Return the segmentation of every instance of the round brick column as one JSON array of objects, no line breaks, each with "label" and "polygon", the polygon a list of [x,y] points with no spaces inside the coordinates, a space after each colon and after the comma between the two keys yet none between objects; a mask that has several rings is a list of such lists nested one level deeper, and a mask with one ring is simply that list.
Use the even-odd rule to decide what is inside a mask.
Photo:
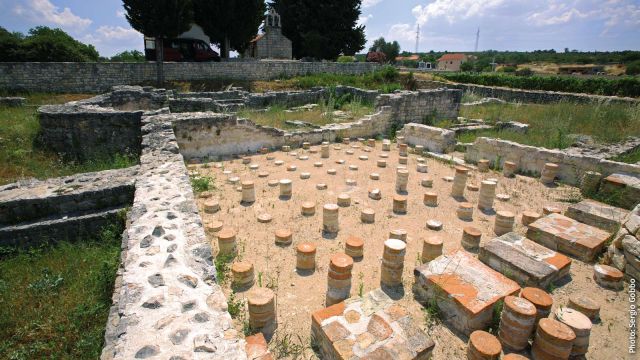
[{"label": "round brick column", "polygon": [[255,202],[255,189],[254,182],[252,181],[244,181],[241,183],[242,189],[242,198],[241,202],[245,204],[250,204],[254,202]]},{"label": "round brick column", "polygon": [[328,274],[328,284],[326,298],[326,305],[330,306],[343,301],[349,297],[351,288],[351,283],[353,263],[353,259],[349,256],[343,253],[339,253],[331,256]]},{"label": "round brick column", "polygon": [[472,360],[499,360],[502,349],[502,346],[496,337],[485,331],[477,330],[470,334],[467,352],[467,359]]},{"label": "round brick column", "polygon": [[477,227],[468,226],[463,229],[463,233],[461,243],[464,249],[471,252],[475,252],[479,250],[479,245],[482,237],[482,233]]},{"label": "round brick column", "polygon": [[330,150],[328,142],[323,142],[321,146],[321,158],[329,158],[330,156]]},{"label": "round brick column", "polygon": [[554,315],[557,320],[568,326],[572,329],[576,336],[572,346],[571,357],[585,355],[588,351],[590,334],[592,326],[592,323],[590,319],[579,311],[569,308],[558,308]]},{"label": "round brick column", "polygon": [[537,312],[535,306],[530,302],[523,298],[511,296],[507,296],[504,301],[504,305],[501,316],[498,335],[503,347],[517,351],[525,349],[528,345],[528,341],[534,329]]},{"label": "round brick column", "polygon": [[478,207],[482,210],[492,210],[494,201],[497,183],[490,181],[486,180],[481,182]]},{"label": "round brick column", "polygon": [[521,297],[529,301],[535,306],[537,311],[536,318],[536,326],[540,319],[548,317],[550,313],[553,303],[553,298],[546,292],[538,288],[532,287],[525,287],[520,293],[520,297]]},{"label": "round brick column", "polygon": [[541,173],[541,177],[540,179],[543,184],[550,185],[554,183],[559,169],[559,165],[552,163],[546,163]]},{"label": "round brick column", "polygon": [[396,191],[399,192],[406,192],[407,188],[409,173],[407,170],[403,169],[398,169],[396,172]]},{"label": "round brick column", "polygon": [[230,228],[224,228],[218,232],[217,236],[218,242],[219,254],[224,255],[231,255],[236,253],[236,231]]},{"label": "round brick column", "polygon": [[514,176],[516,171],[517,167],[516,163],[509,161],[505,161],[503,167],[503,176],[506,177],[510,178]]},{"label": "round brick column", "polygon": [[521,221],[524,226],[528,226],[530,224],[534,222],[542,217],[542,215],[536,212],[532,211],[523,211]]},{"label": "round brick column", "polygon": [[239,261],[233,263],[231,267],[233,278],[233,285],[243,288],[247,287],[251,287],[254,283],[254,269],[253,265],[249,262],[243,261]]},{"label": "round brick column", "polygon": [[404,260],[406,252],[406,243],[401,240],[395,239],[390,239],[384,242],[384,249],[381,270],[381,285],[389,287],[396,287],[402,285],[402,275],[404,267]]},{"label": "round brick column", "polygon": [[406,214],[407,212],[407,198],[404,196],[398,195],[394,195],[393,200],[393,212],[397,214]]},{"label": "round brick column", "polygon": [[421,255],[421,259],[422,263],[426,263],[433,260],[438,257],[442,255],[443,251],[443,242],[441,238],[432,236],[423,240],[423,247]]},{"label": "round brick column", "polygon": [[454,197],[460,198],[464,197],[464,192],[466,185],[469,170],[463,167],[457,166],[455,169],[455,174],[451,194]]},{"label": "round brick column", "polygon": [[339,230],[339,206],[336,204],[325,204],[323,208],[323,231],[330,233],[337,233]]},{"label": "round brick column", "polygon": [[269,288],[257,288],[249,292],[248,297],[249,322],[252,329],[259,329],[268,326],[275,322],[276,318],[275,303],[275,295]]},{"label": "round brick column", "polygon": [[315,270],[315,265],[316,247],[313,243],[303,242],[297,246],[296,265],[297,269],[304,270]]},{"label": "round brick column", "polygon": [[571,353],[573,342],[576,337],[574,331],[566,325],[556,320],[548,318],[544,318],[539,321],[531,351],[532,358],[535,360],[560,359],[568,359]]},{"label": "round brick column", "polygon": [[495,234],[499,236],[513,231],[515,215],[509,211],[497,211],[495,219],[494,230]]}]

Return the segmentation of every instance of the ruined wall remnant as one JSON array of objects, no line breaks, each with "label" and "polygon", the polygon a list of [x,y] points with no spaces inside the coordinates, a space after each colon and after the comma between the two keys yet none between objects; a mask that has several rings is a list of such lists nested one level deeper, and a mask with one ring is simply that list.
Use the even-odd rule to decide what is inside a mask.
[{"label": "ruined wall remnant", "polygon": [[38,111],[40,126],[38,140],[40,147],[59,154],[67,160],[83,162],[95,158],[103,158],[117,154],[138,154],[140,150],[140,142],[141,138],[140,129],[141,125],[140,121],[144,111],[125,111],[88,105],[48,105],[40,107]]},{"label": "ruined wall remnant", "polygon": [[460,90],[442,88],[434,90],[404,91],[380,95],[376,100],[375,104],[376,108],[382,106],[389,106],[392,110],[392,118],[397,122],[398,128],[407,123],[425,123],[425,121],[434,121],[440,119],[454,119],[458,117],[462,93]]},{"label": "ruined wall remnant", "polygon": [[144,117],[141,162],[134,201],[128,217],[129,225],[125,231],[123,242],[123,256],[106,331],[102,359],[129,359],[155,356],[163,358],[195,358],[246,359],[245,342],[234,331],[225,296],[216,281],[216,271],[212,261],[212,251],[199,216],[187,171],[170,122],[164,115]]},{"label": "ruined wall remnant", "polygon": [[493,164],[498,160],[500,168],[506,161],[515,162],[519,173],[539,175],[547,162],[559,164],[558,177],[562,182],[572,185],[578,185],[584,173],[588,171],[597,171],[606,176],[616,173],[625,173],[640,176],[640,166],[636,165],[617,162],[581,155],[574,155],[561,150],[553,150],[525,145],[509,141],[483,137],[479,137],[468,149],[465,155],[465,161],[475,163],[482,159],[487,159]]},{"label": "ruined wall remnant", "polygon": [[114,223],[118,218],[118,214],[132,203],[135,189],[135,177],[138,167],[105,171],[44,180],[25,180],[0,187],[0,246],[30,247],[61,240],[75,241],[93,238],[99,234],[103,227]]},{"label": "ruined wall remnant", "polygon": [[406,143],[414,146],[417,145],[422,145],[426,150],[439,153],[447,153],[453,151],[456,145],[455,131],[449,130],[420,124],[410,123],[405,125],[399,135],[404,136]]}]

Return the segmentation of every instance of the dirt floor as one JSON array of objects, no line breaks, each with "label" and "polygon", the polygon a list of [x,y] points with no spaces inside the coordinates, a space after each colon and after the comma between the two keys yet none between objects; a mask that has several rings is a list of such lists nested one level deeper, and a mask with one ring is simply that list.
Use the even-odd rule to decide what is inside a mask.
[{"label": "dirt floor", "polygon": [[[428,174],[416,172],[418,155],[409,154],[408,214],[396,215],[391,211],[398,157],[397,149],[394,143],[385,168],[377,168],[376,163],[382,153],[379,141],[371,152],[365,152],[363,146],[353,149],[348,145],[331,144],[331,158],[322,160],[319,153],[312,154],[307,150],[295,149],[297,156],[306,155],[309,160],[299,160],[293,153],[277,152],[266,155],[253,155],[251,164],[259,164],[259,170],[251,170],[239,160],[191,166],[192,171],[215,178],[214,198],[220,201],[221,210],[213,216],[202,211],[203,198],[199,203],[204,222],[218,220],[238,231],[239,257],[254,264],[256,277],[261,273],[262,285],[270,287],[277,293],[278,328],[269,345],[277,358],[316,358],[310,348],[310,333],[311,313],[324,307],[329,259],[332,254],[344,251],[344,243],[351,234],[365,239],[364,259],[354,264],[351,297],[379,288],[383,243],[392,229],[406,229],[408,237],[404,274],[404,296],[399,302],[408,308],[417,322],[436,342],[433,359],[466,359],[467,337],[456,333],[437,320],[427,321],[424,310],[413,298],[411,287],[414,281],[413,269],[419,262],[423,237],[436,234],[425,227],[427,219],[437,219],[444,224],[443,230],[437,233],[444,241],[446,251],[459,250],[463,226],[473,225],[483,231],[483,241],[493,238],[494,215],[486,215],[474,208],[473,222],[462,221],[454,214],[459,202],[450,196],[452,184],[442,178],[455,175],[452,166],[427,158]],[[586,293],[601,304],[601,321],[593,326],[588,359],[623,359],[627,353],[628,323],[628,298],[626,289],[618,293],[598,287],[592,279],[592,265],[573,259],[571,279],[553,290],[554,307],[565,306],[571,294]],[[510,210],[516,214],[516,232],[524,234],[526,230],[520,223],[520,214],[527,209],[541,212],[544,205],[557,206],[563,210],[580,197],[577,189],[565,186],[550,188],[541,185],[536,179],[519,176],[510,180],[495,172],[483,173],[471,171],[467,184],[479,184],[485,178],[498,178],[497,194],[508,194],[512,198],[507,202],[495,201],[496,210]],[[335,239],[322,236],[322,205],[335,202],[340,193],[351,194],[351,207],[339,209],[340,231]],[[317,268],[313,275],[301,276],[296,273],[296,245],[302,241],[315,243],[318,247],[316,260]],[[255,182],[256,202],[250,206],[240,205],[241,193],[228,182],[223,170],[231,170],[234,177]],[[279,187],[269,187],[267,181],[285,179],[293,180],[293,196],[288,200],[279,199]],[[274,232],[282,228],[293,230],[293,245],[280,248],[274,244]],[[423,193],[432,190],[439,194],[439,207],[433,208],[423,205]],[[374,225],[360,223],[360,210],[371,207],[377,213]],[[301,215],[301,204],[306,201],[316,201],[316,216],[306,217]],[[368,198],[368,189],[381,189],[382,201]],[[466,190],[465,194],[469,202],[477,205],[479,193]],[[264,213],[270,214],[273,219],[269,224],[258,223],[257,216]],[[433,189],[421,187],[421,178],[433,178]],[[369,173],[380,173],[380,181],[369,180]],[[316,190],[317,183],[328,184],[328,190]],[[309,180],[299,179],[303,171],[312,174]],[[347,179],[357,180],[357,186],[346,186]],[[210,234],[214,250],[217,254],[217,243],[214,236]],[[297,165],[297,171],[287,171],[287,165]],[[327,169],[337,169],[337,175],[327,175]],[[257,177],[260,171],[268,171],[269,177]],[[239,292],[235,297],[245,299],[247,292]],[[236,320],[238,330],[242,331],[242,320]],[[224,290],[228,296],[232,291],[227,283]],[[275,160],[283,160],[285,165],[275,166]],[[349,165],[358,165],[358,171],[349,170]],[[314,162],[322,162],[324,167],[314,167]],[[360,155],[367,155],[369,160],[359,160]],[[355,150],[353,155],[346,154],[347,149]],[[335,162],[340,159],[346,160],[343,165]]]}]

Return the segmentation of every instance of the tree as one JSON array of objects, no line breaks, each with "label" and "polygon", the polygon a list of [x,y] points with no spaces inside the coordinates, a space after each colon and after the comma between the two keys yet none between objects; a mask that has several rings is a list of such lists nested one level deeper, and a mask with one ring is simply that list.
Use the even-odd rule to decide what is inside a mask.
[{"label": "tree", "polygon": [[289,38],[292,42],[294,57],[299,58],[309,57],[319,59],[336,59],[340,54],[347,55],[354,55],[364,48],[365,41],[364,26],[356,24],[361,13],[360,9],[362,0],[273,0],[272,5],[281,16],[283,34]]},{"label": "tree", "polygon": [[394,62],[398,56],[400,52],[400,44],[396,41],[390,42],[386,42],[383,36],[374,41],[369,51],[380,51],[384,53],[386,57],[389,62]]},{"label": "tree", "polygon": [[160,87],[164,83],[163,74],[163,43],[164,39],[176,37],[190,29],[193,19],[193,12],[191,0],[123,0],[123,6],[126,12],[126,19],[134,29],[149,37],[154,37],[156,40],[156,58],[158,66],[158,83]]},{"label": "tree", "polygon": [[474,65],[473,61],[464,61],[466,62],[462,62],[460,66],[460,71],[467,72],[473,71],[474,69]]},{"label": "tree", "polygon": [[93,46],[84,44],[74,39],[61,29],[52,29],[48,27],[41,26],[30,29],[27,36],[20,33],[10,33],[5,28],[0,28],[0,61],[23,61],[46,62],[76,62],[97,61],[99,58],[99,54]]},{"label": "tree", "polygon": [[221,57],[228,58],[230,49],[242,52],[246,49],[252,38],[256,35],[263,20],[266,10],[266,6],[264,0],[193,0],[195,18],[195,22],[202,27],[204,31],[210,38],[213,43],[217,44],[221,51]]},{"label": "tree", "polygon": [[141,52],[137,50],[133,50],[131,51],[124,51],[113,56],[109,59],[110,61],[115,62],[144,62],[145,60],[145,55]]}]

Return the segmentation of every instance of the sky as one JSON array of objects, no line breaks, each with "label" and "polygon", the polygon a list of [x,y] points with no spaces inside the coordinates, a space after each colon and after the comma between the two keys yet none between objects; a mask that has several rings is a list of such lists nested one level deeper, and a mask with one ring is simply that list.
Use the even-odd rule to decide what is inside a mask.
[{"label": "sky", "polygon": [[[415,52],[417,29],[420,25],[420,40],[417,47],[420,52],[437,51],[474,51],[476,32],[480,30],[478,50],[501,50],[530,51],[540,49],[554,49],[561,51],[567,48],[587,51],[640,50],[640,0],[576,0],[570,1],[538,0],[363,0],[359,23],[364,24],[368,42],[367,47],[377,38],[382,36],[388,41],[397,40],[404,51]],[[142,50],[143,44],[142,35],[133,30],[125,20],[121,0],[0,0],[0,25],[11,31],[27,32],[32,27],[42,25],[61,28],[82,42],[93,44],[103,56],[110,56],[122,51],[134,49]]]}]

